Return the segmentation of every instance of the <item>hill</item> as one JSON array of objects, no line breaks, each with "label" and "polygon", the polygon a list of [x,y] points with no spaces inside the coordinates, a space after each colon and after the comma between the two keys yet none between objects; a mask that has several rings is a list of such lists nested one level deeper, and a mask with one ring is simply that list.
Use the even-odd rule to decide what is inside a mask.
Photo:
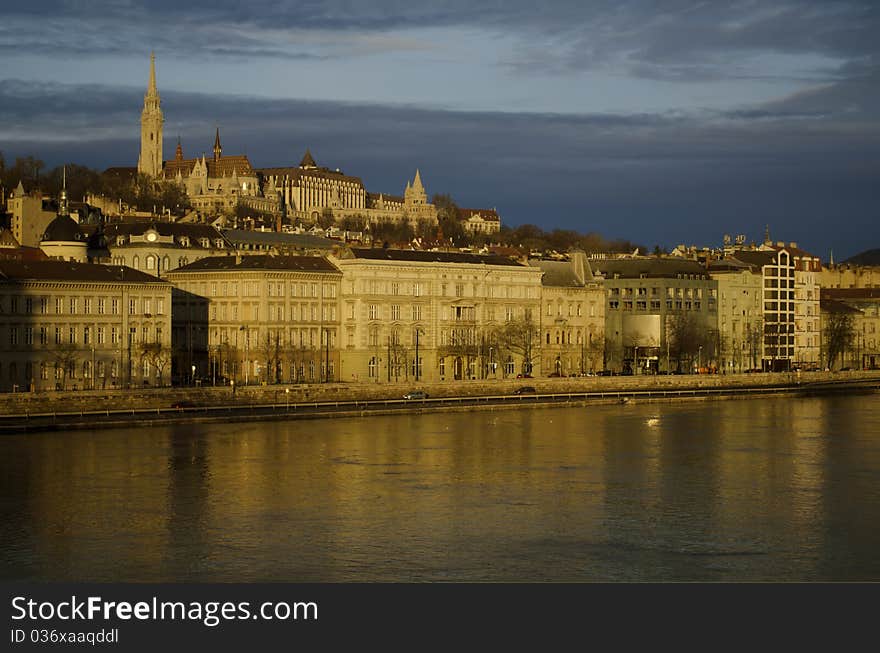
[{"label": "hill", "polygon": [[850,265],[869,266],[880,266],[880,248],[864,251],[842,262]]}]

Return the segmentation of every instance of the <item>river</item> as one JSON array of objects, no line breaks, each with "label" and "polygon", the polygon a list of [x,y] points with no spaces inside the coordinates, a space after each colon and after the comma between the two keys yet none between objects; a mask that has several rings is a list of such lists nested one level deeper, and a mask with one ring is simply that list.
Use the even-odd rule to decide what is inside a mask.
[{"label": "river", "polygon": [[0,577],[4,580],[99,581],[284,581],[288,582],[395,581],[880,581],[880,394],[616,405],[233,424],[174,425],[130,430],[78,431],[0,437]]}]

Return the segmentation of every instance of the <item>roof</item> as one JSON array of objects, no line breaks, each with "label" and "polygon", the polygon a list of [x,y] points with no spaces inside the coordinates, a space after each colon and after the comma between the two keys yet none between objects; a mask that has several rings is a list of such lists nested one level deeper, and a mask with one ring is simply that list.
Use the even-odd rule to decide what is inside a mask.
[{"label": "roof", "polygon": [[485,221],[496,222],[500,222],[500,217],[495,209],[480,209],[458,208],[458,219],[462,221],[471,219],[475,214]]},{"label": "roof", "polygon": [[621,278],[674,278],[681,274],[688,275],[697,275],[701,278],[707,277],[707,271],[699,262],[687,259],[650,257],[642,258],[608,259],[591,260],[590,264],[596,274],[600,273],[608,279],[617,275]]},{"label": "roof", "polygon": [[771,265],[775,264],[776,260],[777,251],[761,250],[738,250],[733,252],[731,256],[738,261],[752,265],[762,267],[766,265]]},{"label": "roof", "polygon": [[68,215],[55,217],[47,226],[41,238],[41,242],[74,242],[78,243],[86,241],[86,237],[81,230],[79,224]]},{"label": "roof", "polygon": [[[231,177],[234,173],[239,176],[255,176],[255,171],[252,167],[246,155],[223,155],[216,161],[212,158],[205,160],[209,178]],[[182,177],[189,177],[194,167],[202,159],[195,159],[169,160],[164,162],[163,173],[166,179],[174,178],[179,171]]]},{"label": "roof", "polygon": [[733,258],[725,258],[723,259],[713,260],[708,262],[708,268],[710,273],[730,272],[753,271],[756,266]]},{"label": "roof", "polygon": [[300,167],[304,168],[308,167],[315,168],[318,166],[317,165],[308,148],[307,148],[303,157],[300,163]]},{"label": "roof", "polygon": [[526,267],[521,263],[511,258],[497,255],[483,255],[455,252],[449,252],[414,250],[406,250],[386,248],[349,248],[348,254],[344,253],[339,257],[345,259],[356,258],[373,260],[403,261],[408,262],[453,263]]},{"label": "roof", "polygon": [[326,238],[309,234],[295,234],[266,231],[226,230],[222,234],[233,245],[249,244],[269,246],[285,246],[297,248],[331,249],[340,242]]},{"label": "roof", "polygon": [[374,208],[381,198],[383,202],[401,203],[405,203],[405,198],[401,196],[391,195],[383,193],[376,193],[366,192],[366,198],[367,208]]},{"label": "roof", "polygon": [[528,261],[528,266],[540,268],[544,273],[542,277],[542,285],[546,286],[563,287],[582,287],[585,285],[576,275],[571,262],[567,261],[554,261],[533,259]]},{"label": "roof", "polygon": [[164,280],[126,266],[114,266],[53,260],[43,261],[16,261],[0,260],[0,280],[7,282],[34,280],[83,281],[122,283],[152,283],[165,284]]},{"label": "roof", "polygon": [[104,234],[110,244],[115,244],[114,240],[116,236],[122,235],[133,236],[140,236],[150,230],[154,230],[161,236],[169,236],[174,237],[185,236],[189,237],[191,247],[200,247],[200,239],[207,238],[211,241],[210,245],[212,249],[215,245],[214,240],[224,237],[216,228],[208,224],[154,221],[144,221],[131,222],[111,222],[104,225]]},{"label": "roof", "polygon": [[19,246],[19,244],[12,233],[9,229],[4,227],[5,228],[0,228],[0,248],[13,248],[17,249]]},{"label": "roof", "polygon": [[306,169],[298,167],[275,167],[273,168],[263,168],[257,169],[258,173],[264,176],[272,176],[285,177],[291,180],[298,180],[304,177],[315,177],[349,182],[363,187],[363,182],[359,177],[351,176],[345,174],[340,171],[333,170],[326,168],[310,168]]},{"label": "roof", "polygon": [[259,255],[237,256],[230,255],[207,257],[167,273],[171,275],[192,272],[202,272],[226,270],[237,270],[241,271],[254,270],[267,270],[321,272],[339,273],[338,269],[329,262],[326,258],[317,256],[281,256]]}]

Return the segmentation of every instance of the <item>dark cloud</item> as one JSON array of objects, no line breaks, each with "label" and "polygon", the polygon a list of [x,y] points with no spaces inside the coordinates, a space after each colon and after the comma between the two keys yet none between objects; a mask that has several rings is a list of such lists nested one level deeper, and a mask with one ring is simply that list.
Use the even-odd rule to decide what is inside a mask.
[{"label": "dark cloud", "polygon": [[840,62],[843,66],[791,72],[795,75],[827,79],[844,74],[851,63],[880,54],[880,5],[873,1],[777,0],[720,3],[674,0],[658,3],[643,0],[609,0],[589,3],[578,0],[558,0],[536,11],[533,1],[477,2],[462,0],[379,0],[367,3],[332,0],[308,2],[284,0],[253,7],[243,2],[218,0],[185,2],[134,0],[129,2],[99,1],[86,3],[54,2],[17,3],[4,9],[6,26],[0,25],[0,51],[26,50],[51,54],[75,52],[131,53],[133,49],[154,49],[185,54],[243,57],[317,56],[316,47],[290,46],[287,32],[354,34],[425,28],[474,28],[514,38],[518,47],[506,64],[515,70],[572,71],[603,68],[631,75],[680,81],[764,76],[760,61],[743,66],[743,57],[777,54],[822,56]]},{"label": "dark cloud", "polygon": [[[718,243],[723,233],[744,233],[758,239],[768,223],[775,238],[795,241],[824,256],[832,246],[839,258],[876,244],[877,190],[880,186],[880,132],[876,119],[856,125],[820,116],[838,111],[816,96],[792,98],[786,103],[715,115],[570,115],[452,112],[412,107],[264,99],[168,92],[164,94],[166,156],[171,157],[178,133],[187,156],[211,153],[214,127],[219,124],[225,153],[246,153],[255,166],[296,165],[308,146],[320,164],[360,176],[371,191],[399,194],[418,166],[429,192],[450,192],[462,206],[497,207],[507,224],[534,222],[546,227],[569,227],[648,244]],[[0,84],[0,143],[7,159],[32,153],[53,165],[69,160],[98,167],[136,163],[142,89],[7,82]]]}]

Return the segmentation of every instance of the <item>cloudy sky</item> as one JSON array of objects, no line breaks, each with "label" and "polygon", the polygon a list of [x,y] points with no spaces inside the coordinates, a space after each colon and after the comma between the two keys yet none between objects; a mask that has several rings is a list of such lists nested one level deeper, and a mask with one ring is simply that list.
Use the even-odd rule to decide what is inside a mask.
[{"label": "cloudy sky", "polygon": [[795,241],[825,258],[833,248],[837,260],[880,244],[880,3],[765,0],[722,3],[668,0],[661,3],[643,1],[407,0],[244,3],[231,0],[99,0],[87,2],[33,0],[0,5],[0,149],[7,159],[34,153],[51,166],[70,161],[98,167],[137,164],[140,112],[151,50],[155,51],[165,124],[165,157],[171,157],[179,134],[187,157],[211,151],[215,126],[220,126],[225,154],[246,153],[255,167],[297,164],[308,146],[319,164],[361,177],[370,191],[399,194],[418,166],[429,193],[448,192],[464,207],[497,207],[505,223],[570,228],[670,247],[682,243],[717,246],[725,233],[760,240],[768,223],[774,240]]}]

